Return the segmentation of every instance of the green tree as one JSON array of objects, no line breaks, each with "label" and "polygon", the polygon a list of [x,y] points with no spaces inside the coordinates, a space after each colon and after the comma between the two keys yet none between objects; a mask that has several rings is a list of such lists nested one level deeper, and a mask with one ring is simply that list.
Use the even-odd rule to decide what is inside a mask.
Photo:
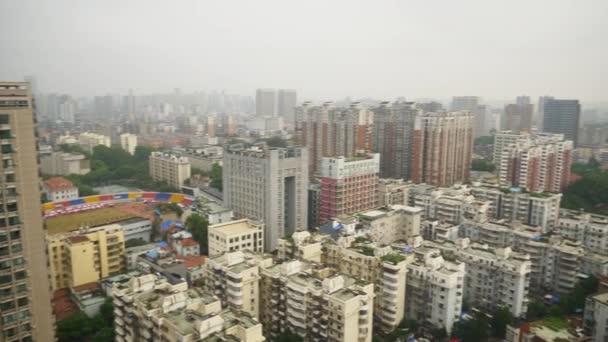
[{"label": "green tree", "polygon": [[218,164],[213,164],[212,169],[210,173],[211,182],[210,186],[221,191],[223,190],[223,171],[222,167]]},{"label": "green tree", "polygon": [[302,342],[304,341],[302,337],[288,329],[285,330],[285,331],[280,334],[273,340],[271,341],[276,342]]},{"label": "green tree", "polygon": [[490,321],[491,330],[492,332],[492,336],[500,339],[504,339],[506,334],[506,329],[507,325],[512,323],[514,321],[514,317],[508,308],[504,307],[496,309],[492,314],[492,317]]},{"label": "green tree", "polygon": [[461,339],[464,342],[480,342],[487,341],[489,336],[488,333],[489,323],[489,319],[485,314],[481,313],[476,313],[473,318],[467,320],[463,320],[459,321],[453,326],[452,337]]},{"label": "green tree", "polygon": [[200,215],[196,214],[192,214],[185,220],[185,225],[187,229],[192,235],[194,240],[199,243],[200,249],[201,254],[208,254],[208,222],[206,218]]},{"label": "green tree", "polygon": [[154,150],[154,149],[148,146],[137,146],[135,149],[133,157],[136,162],[147,162],[150,155]]},{"label": "green tree", "polygon": [[133,247],[146,245],[147,243],[144,239],[140,238],[133,238],[125,241],[125,248],[128,248]]},{"label": "green tree", "polygon": [[546,316],[547,314],[547,309],[545,305],[542,301],[534,300],[533,300],[528,303],[526,315],[526,319],[530,321],[532,321],[537,320]]},{"label": "green tree", "polygon": [[472,159],[471,169],[475,171],[482,171],[493,172],[495,169],[495,165],[492,163],[486,160],[482,159]]},{"label": "green tree", "polygon": [[474,145],[487,145],[494,144],[494,136],[483,136],[476,138],[474,141]]},{"label": "green tree", "polygon": [[284,148],[288,147],[288,141],[284,139],[279,136],[273,136],[273,137],[266,139],[265,140],[266,145],[270,147],[273,147]]},{"label": "green tree", "polygon": [[89,336],[93,331],[93,323],[91,319],[85,314],[81,312],[77,312],[62,320],[57,323],[57,336],[60,342],[74,342],[83,341],[83,336]]}]

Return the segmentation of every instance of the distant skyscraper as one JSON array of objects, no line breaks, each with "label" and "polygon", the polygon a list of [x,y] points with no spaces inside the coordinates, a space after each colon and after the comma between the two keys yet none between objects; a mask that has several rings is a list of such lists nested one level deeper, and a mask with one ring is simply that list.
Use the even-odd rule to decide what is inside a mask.
[{"label": "distant skyscraper", "polygon": [[373,145],[374,151],[380,153],[381,163],[381,178],[411,179],[411,162],[413,157],[412,150],[414,135],[414,128],[416,116],[420,115],[421,110],[415,107],[414,102],[396,102],[392,104],[388,102],[383,102],[377,107],[373,109],[374,114],[373,137]]},{"label": "distant skyscraper", "polygon": [[424,112],[422,113],[431,112],[438,112],[443,110],[443,107],[441,103],[437,102],[429,102],[425,103],[416,103],[416,107],[422,110]]},{"label": "distant skyscraper", "polygon": [[531,131],[534,111],[533,106],[530,102],[530,98],[526,96],[519,96],[516,100],[516,104],[509,104],[505,106],[504,121],[501,125],[501,129],[517,132],[526,131]]},{"label": "distant skyscraper", "polygon": [[273,89],[257,89],[256,94],[256,115],[265,116],[276,116],[276,91]]},{"label": "distant skyscraper", "polygon": [[295,90],[287,89],[280,89],[278,93],[278,115],[281,116],[286,124],[293,125],[295,118],[295,108],[297,104],[297,94]]},{"label": "distant skyscraper", "polygon": [[579,119],[581,111],[581,107],[578,100],[569,100],[549,99],[545,101],[544,110],[543,131],[553,133],[559,133],[563,134],[567,140],[572,140],[576,147],[579,127]]},{"label": "distant skyscraper", "polygon": [[272,251],[276,249],[277,239],[289,236],[296,231],[307,230],[308,162],[306,148],[300,147],[259,149],[260,148],[243,148],[238,145],[227,148],[223,155],[223,194],[224,204],[232,210],[237,217],[244,217],[261,220],[265,223],[264,244],[266,251]]},{"label": "distant skyscraper", "polygon": [[546,101],[554,98],[550,96],[540,96],[538,101],[537,110],[537,114],[535,120],[534,119],[537,128],[542,131],[544,127],[543,128],[544,120],[544,110]]},{"label": "distant skyscraper", "polygon": [[416,118],[413,154],[412,180],[417,183],[425,183],[440,186],[449,186],[459,182],[468,182],[472,156],[473,140],[473,117],[469,112],[427,113]]},{"label": "distant skyscraper", "polygon": [[487,109],[485,105],[480,105],[480,98],[476,96],[454,96],[452,103],[452,111],[461,111],[465,110],[470,112],[474,118],[473,127],[474,125],[474,136],[477,137],[481,136],[485,136],[489,134],[487,119]]},{"label": "distant skyscraper", "polygon": [[310,173],[320,172],[320,158],[342,156],[349,157],[355,155],[358,151],[365,152],[370,152],[372,148],[372,122],[373,112],[361,107],[359,103],[353,103],[348,107],[334,107],[333,102],[327,102],[320,106],[313,106],[306,102],[296,109],[296,135],[302,145],[307,147],[309,153]]},{"label": "distant skyscraper", "polygon": [[54,341],[54,320],[52,314],[50,289],[44,227],[40,204],[39,172],[37,158],[37,139],[35,135],[36,126],[33,101],[29,84],[20,82],[8,83],[3,81],[0,85],[0,135],[4,138],[1,149],[3,174],[1,184],[3,191],[2,215],[0,236],[1,246],[0,281],[2,302],[0,328],[2,332],[1,341]]}]

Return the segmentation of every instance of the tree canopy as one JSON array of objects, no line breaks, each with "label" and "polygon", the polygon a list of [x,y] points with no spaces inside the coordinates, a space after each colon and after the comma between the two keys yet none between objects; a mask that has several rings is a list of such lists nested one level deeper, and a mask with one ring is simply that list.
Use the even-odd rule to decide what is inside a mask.
[{"label": "tree canopy", "polygon": [[112,299],[108,298],[100,307],[100,311],[96,316],[91,318],[81,312],[77,312],[57,323],[57,335],[59,342],[75,342],[84,341],[107,342],[114,341],[114,326],[113,328],[114,319]]},{"label": "tree canopy", "polygon": [[481,136],[474,139],[474,145],[489,145],[494,143],[494,136]]},{"label": "tree canopy", "polygon": [[495,166],[492,162],[482,159],[474,159],[472,160],[471,169],[474,171],[483,171],[492,172],[495,170]]},{"label": "tree canopy", "polygon": [[570,184],[564,191],[561,206],[565,208],[574,209],[583,209],[589,212],[601,214],[608,214],[608,171],[601,170],[599,162],[592,157],[587,164],[577,163],[573,164],[571,169],[572,173],[578,174],[582,178]]},{"label": "tree canopy", "polygon": [[213,164],[210,174],[211,181],[210,186],[220,191],[224,190],[223,189],[223,169],[221,165],[217,164]]},{"label": "tree canopy", "polygon": [[193,213],[186,219],[185,224],[186,228],[192,235],[193,239],[199,243],[200,249],[201,254],[207,254],[208,250],[208,223],[207,219],[203,216]]},{"label": "tree canopy", "polygon": [[275,136],[265,139],[266,145],[270,147],[275,147],[284,148],[288,147],[288,141],[284,139],[279,136]]}]

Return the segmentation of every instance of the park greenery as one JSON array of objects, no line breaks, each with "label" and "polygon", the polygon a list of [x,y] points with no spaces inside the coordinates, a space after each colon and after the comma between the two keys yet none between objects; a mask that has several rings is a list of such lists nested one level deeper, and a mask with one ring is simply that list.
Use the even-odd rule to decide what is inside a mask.
[{"label": "park greenery", "polygon": [[494,136],[481,136],[474,139],[474,145],[489,145],[494,144]]},{"label": "park greenery", "polygon": [[561,203],[562,207],[575,210],[582,209],[588,212],[600,214],[608,214],[608,171],[602,170],[598,161],[591,157],[588,163],[574,163],[571,169],[572,173],[582,177],[572,183],[565,189]]},{"label": "park greenery", "polygon": [[154,181],[149,175],[148,159],[153,149],[146,146],[137,146],[133,156],[118,146],[108,147],[101,145],[94,147],[92,154],[82,150],[80,147],[71,145],[60,145],[62,151],[83,153],[90,159],[91,171],[85,175],[77,175],[73,174],[66,177],[78,187],[81,196],[87,196],[96,194],[93,187],[115,184],[136,188],[149,191],[172,192],[179,192],[175,189],[163,182]]},{"label": "park greenery", "polygon": [[57,323],[57,337],[59,342],[78,342],[82,341],[101,342],[109,342],[114,341],[115,334],[113,325],[114,319],[112,299],[108,298],[100,307],[100,312],[95,316],[91,318],[82,312],[77,312],[62,320]]}]

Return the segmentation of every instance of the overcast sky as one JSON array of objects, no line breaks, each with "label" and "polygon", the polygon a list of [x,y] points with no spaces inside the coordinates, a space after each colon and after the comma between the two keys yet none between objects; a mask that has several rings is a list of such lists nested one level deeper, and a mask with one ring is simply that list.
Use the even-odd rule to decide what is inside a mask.
[{"label": "overcast sky", "polygon": [[477,95],[495,99],[510,98],[520,94],[535,96],[549,94],[559,97],[598,101],[608,99],[608,0],[477,0],[365,1],[304,0],[300,1],[156,0],[129,1],[125,0],[6,0],[0,2],[0,79],[19,79],[28,74],[36,75],[41,90],[86,95],[124,92],[131,87],[136,93],[169,92],[178,87],[184,91],[222,89],[236,93],[253,95],[255,88],[296,88],[302,97],[325,99],[368,96],[382,99],[427,97],[446,98],[455,95]]}]

